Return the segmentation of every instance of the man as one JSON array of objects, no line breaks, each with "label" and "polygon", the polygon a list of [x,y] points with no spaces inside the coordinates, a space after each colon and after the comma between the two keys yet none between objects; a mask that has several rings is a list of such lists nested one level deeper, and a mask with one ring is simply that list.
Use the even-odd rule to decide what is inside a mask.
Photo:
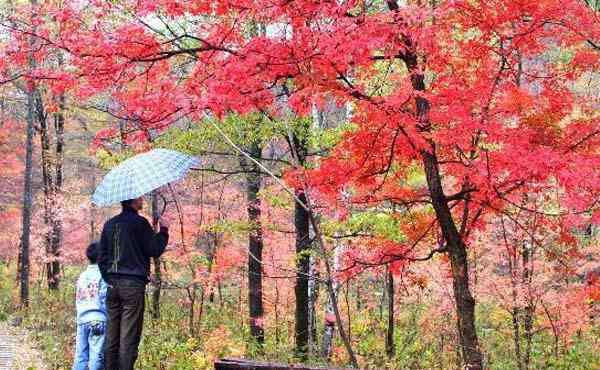
[{"label": "man", "polygon": [[73,370],[99,370],[104,369],[104,347],[107,315],[106,310],[106,301],[107,287],[106,283],[101,276],[97,263],[97,258],[99,250],[99,244],[95,242],[87,246],[86,255],[90,263],[85,271],[79,276],[76,286],[76,293],[77,329],[75,359],[73,367]]},{"label": "man", "polygon": [[159,219],[160,231],[156,234],[147,219],[137,214],[143,207],[142,197],[121,202],[122,212],[105,223],[101,237],[100,246],[99,265],[102,275],[109,285],[107,294],[108,324],[105,355],[107,370],[132,370],[138,355],[138,347],[141,337],[143,324],[145,287],[149,280],[151,257],[158,257],[163,253],[168,242],[168,224],[163,220]]}]

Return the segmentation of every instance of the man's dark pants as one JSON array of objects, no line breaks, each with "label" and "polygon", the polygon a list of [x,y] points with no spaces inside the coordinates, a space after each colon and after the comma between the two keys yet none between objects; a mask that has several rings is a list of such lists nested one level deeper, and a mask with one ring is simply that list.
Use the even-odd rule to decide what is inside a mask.
[{"label": "man's dark pants", "polygon": [[117,278],[111,278],[109,284],[107,297],[108,324],[106,341],[105,362],[106,370],[133,370],[138,354],[138,347],[141,337],[144,313],[145,283],[141,280]]}]

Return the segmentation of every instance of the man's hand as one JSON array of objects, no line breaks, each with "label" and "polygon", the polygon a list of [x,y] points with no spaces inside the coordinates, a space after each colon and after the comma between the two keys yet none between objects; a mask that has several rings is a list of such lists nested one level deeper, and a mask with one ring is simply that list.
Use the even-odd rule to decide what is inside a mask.
[{"label": "man's hand", "polygon": [[170,222],[162,217],[160,217],[158,221],[160,226],[160,227],[169,228]]}]

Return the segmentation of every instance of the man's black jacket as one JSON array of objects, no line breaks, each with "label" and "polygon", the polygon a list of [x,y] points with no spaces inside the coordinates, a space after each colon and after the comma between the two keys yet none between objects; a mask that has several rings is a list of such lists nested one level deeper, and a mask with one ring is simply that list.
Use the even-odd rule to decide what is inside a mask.
[{"label": "man's black jacket", "polygon": [[100,252],[98,258],[98,264],[104,280],[110,282],[111,277],[140,279],[147,282],[150,272],[150,258],[160,256],[164,251],[168,242],[168,228],[161,227],[160,233],[155,233],[147,219],[141,216],[134,210],[130,208],[124,208],[122,212],[105,223],[100,240]]}]

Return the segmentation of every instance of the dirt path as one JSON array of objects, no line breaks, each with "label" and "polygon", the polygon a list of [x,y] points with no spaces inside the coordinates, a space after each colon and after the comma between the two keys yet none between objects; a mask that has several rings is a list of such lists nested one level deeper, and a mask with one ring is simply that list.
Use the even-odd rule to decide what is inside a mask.
[{"label": "dirt path", "polygon": [[48,369],[44,366],[40,352],[36,350],[31,339],[25,330],[11,326],[6,322],[0,322],[0,370],[44,370]]}]

